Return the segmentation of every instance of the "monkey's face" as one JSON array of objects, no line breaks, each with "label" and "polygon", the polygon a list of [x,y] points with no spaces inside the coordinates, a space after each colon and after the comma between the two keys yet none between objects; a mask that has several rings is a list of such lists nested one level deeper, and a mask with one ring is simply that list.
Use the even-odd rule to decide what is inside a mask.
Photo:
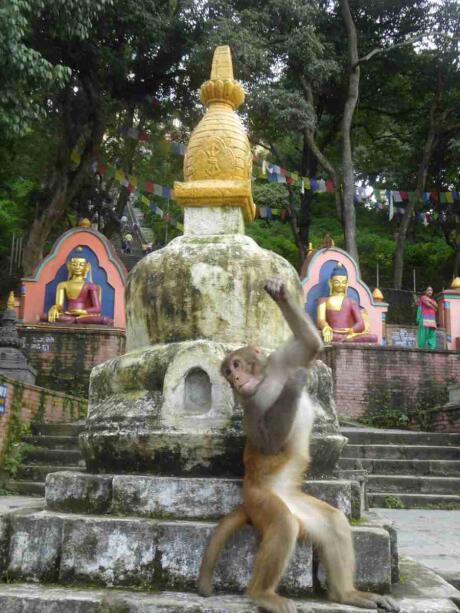
[{"label": "monkey's face", "polygon": [[266,360],[259,349],[254,347],[245,347],[232,353],[223,360],[221,368],[221,372],[237,393],[244,397],[252,396],[256,392],[259,385],[263,380],[265,375],[265,364]]}]

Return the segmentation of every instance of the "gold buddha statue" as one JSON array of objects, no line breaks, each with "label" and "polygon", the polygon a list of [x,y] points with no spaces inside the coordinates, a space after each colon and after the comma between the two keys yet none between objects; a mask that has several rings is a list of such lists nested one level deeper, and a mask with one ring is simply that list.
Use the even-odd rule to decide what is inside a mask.
[{"label": "gold buddha statue", "polygon": [[72,251],[67,261],[68,279],[57,284],[55,303],[41,319],[48,322],[109,325],[113,323],[111,319],[101,315],[101,288],[96,284],[85,280],[91,268],[91,264],[82,256],[81,249]]},{"label": "gold buddha statue", "polygon": [[317,326],[321,331],[323,339],[326,344],[333,342],[347,342],[376,343],[378,340],[377,336],[368,333],[367,313],[361,309],[358,303],[347,296],[348,278],[346,268],[339,264],[333,269],[328,283],[330,292],[329,296],[319,299],[317,309]]}]

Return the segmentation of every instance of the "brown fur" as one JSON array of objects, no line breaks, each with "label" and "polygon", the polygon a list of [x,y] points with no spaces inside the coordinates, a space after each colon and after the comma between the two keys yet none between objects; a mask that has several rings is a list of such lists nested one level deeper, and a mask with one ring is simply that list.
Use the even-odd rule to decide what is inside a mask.
[{"label": "brown fur", "polygon": [[209,542],[202,561],[198,585],[199,592],[207,597],[212,591],[212,576],[219,553],[229,538],[240,528],[250,522],[260,534],[261,540],[247,594],[260,606],[274,613],[294,613],[297,609],[293,602],[276,594],[277,587],[285,572],[298,538],[309,539],[317,546],[328,575],[328,594],[330,599],[346,604],[373,609],[379,606],[390,611],[399,611],[397,605],[389,598],[356,590],[353,581],[355,564],[351,530],[346,518],[342,512],[323,502],[303,493],[301,487],[309,461],[309,440],[313,418],[311,402],[297,373],[298,369],[306,368],[321,348],[321,340],[313,324],[290,298],[280,280],[267,281],[266,290],[278,304],[294,335],[294,339],[286,343],[265,359],[255,347],[245,347],[230,354],[222,363],[221,372],[237,393],[245,411],[244,425],[247,438],[244,455],[243,503],[220,521]]}]

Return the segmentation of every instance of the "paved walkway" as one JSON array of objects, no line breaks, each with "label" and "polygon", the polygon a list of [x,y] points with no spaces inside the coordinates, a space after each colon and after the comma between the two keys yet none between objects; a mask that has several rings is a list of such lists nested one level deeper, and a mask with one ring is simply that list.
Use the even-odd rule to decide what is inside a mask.
[{"label": "paved walkway", "polygon": [[374,509],[380,514],[393,521],[398,531],[398,544],[400,554],[410,556],[420,563],[430,568],[460,588],[460,511],[436,510],[426,510],[416,509],[410,510],[388,509]]}]

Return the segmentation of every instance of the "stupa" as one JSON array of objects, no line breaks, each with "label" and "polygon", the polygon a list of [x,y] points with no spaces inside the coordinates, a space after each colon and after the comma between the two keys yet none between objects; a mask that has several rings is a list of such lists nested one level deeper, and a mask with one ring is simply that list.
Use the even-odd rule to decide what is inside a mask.
[{"label": "stupa", "polygon": [[36,377],[36,370],[28,364],[27,360],[22,350],[21,341],[18,335],[16,324],[17,319],[15,306],[14,293],[10,292],[6,308],[1,315],[0,324],[0,375],[29,384],[34,384]]},{"label": "stupa", "polygon": [[[251,342],[270,350],[286,339],[288,331],[275,304],[263,291],[265,279],[280,275],[302,305],[302,289],[296,272],[283,258],[260,248],[244,234],[244,222],[255,215],[251,194],[251,160],[249,144],[234,110],[243,99],[242,87],[234,81],[229,47],[217,48],[210,80],[202,86],[202,100],[210,108],[192,135],[184,164],[185,183],[175,185],[175,197],[184,207],[184,235],[141,260],[130,273],[127,290],[127,354],[96,367],[91,374],[88,422],[82,441],[89,473],[59,472],[46,476],[46,509],[18,511],[0,517],[0,569],[10,584],[0,587],[0,603],[8,610],[67,613],[141,613],[160,612],[255,613],[256,609],[242,594],[248,583],[256,549],[256,536],[252,528],[241,530],[223,551],[216,575],[217,596],[205,599],[196,595],[196,581],[202,554],[215,521],[239,503],[242,447],[241,412],[226,381],[219,375],[220,362],[228,350]],[[315,405],[317,422],[313,452],[317,475],[330,478],[305,481],[305,489],[342,509],[350,519],[360,520],[352,531],[358,560],[356,582],[360,589],[387,592],[398,577],[398,559],[394,529],[374,517],[364,517],[357,482],[331,479],[344,439],[339,433],[333,403],[330,370],[319,361],[308,382]],[[361,610],[312,598],[324,581],[313,546],[303,543],[298,545],[281,588],[298,601],[298,610],[311,613],[356,613]],[[416,584],[406,577],[414,592],[405,613],[452,613],[456,610],[446,586],[438,587],[432,608],[418,594]]]},{"label": "stupa", "polygon": [[[208,110],[191,135],[184,161],[184,182],[174,184],[174,198],[184,209],[184,234],[141,260],[131,272],[127,286],[127,354],[93,369],[91,380],[87,430],[83,438],[87,464],[90,470],[109,472],[139,470],[163,474],[240,476],[243,442],[240,420],[241,414],[230,387],[218,371],[226,352],[243,345],[254,344],[270,351],[286,340],[290,332],[279,310],[263,289],[266,278],[280,276],[303,306],[302,290],[296,271],[286,260],[274,253],[261,248],[244,233],[244,222],[255,218],[255,208],[251,192],[252,160],[250,144],[235,109],[244,101],[243,87],[234,78],[229,47],[218,47],[215,52],[210,80],[201,87],[201,98]],[[310,389],[317,401],[317,419],[312,471],[316,474],[331,474],[345,441],[339,433],[332,397],[332,386],[327,367],[320,361],[310,374]]]}]

